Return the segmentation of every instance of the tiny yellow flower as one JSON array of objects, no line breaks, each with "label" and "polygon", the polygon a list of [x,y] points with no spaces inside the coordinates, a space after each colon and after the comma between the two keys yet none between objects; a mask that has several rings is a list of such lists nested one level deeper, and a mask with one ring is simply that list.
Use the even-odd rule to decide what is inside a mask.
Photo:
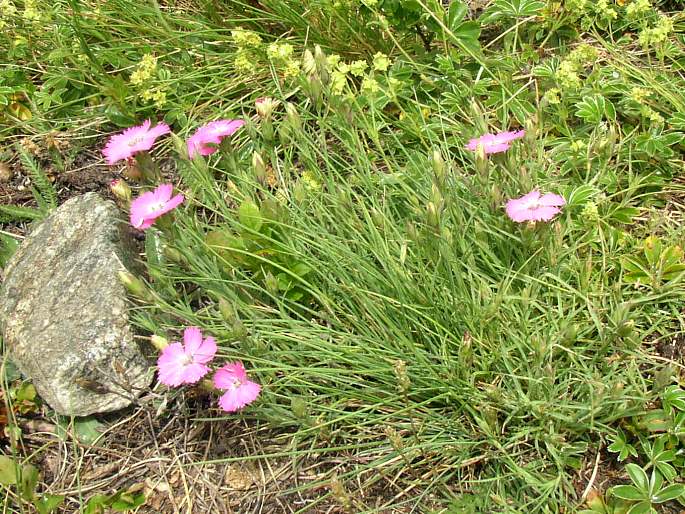
[{"label": "tiny yellow flower", "polygon": [[350,73],[358,77],[363,77],[364,73],[368,66],[367,62],[363,60],[355,60],[350,65]]},{"label": "tiny yellow flower", "polygon": [[387,71],[391,63],[389,59],[386,55],[381,52],[377,52],[374,56],[373,61],[373,68],[378,71]]}]

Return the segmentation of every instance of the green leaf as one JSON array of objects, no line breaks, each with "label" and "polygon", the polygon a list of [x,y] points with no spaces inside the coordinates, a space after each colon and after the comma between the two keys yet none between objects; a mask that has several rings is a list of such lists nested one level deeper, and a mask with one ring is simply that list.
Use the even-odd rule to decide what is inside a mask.
[{"label": "green leaf", "polygon": [[262,217],[258,206],[252,200],[246,200],[239,206],[238,215],[240,223],[248,229],[253,231],[258,232],[262,226]]},{"label": "green leaf", "polygon": [[457,28],[468,12],[468,6],[464,3],[459,0],[454,0],[450,3],[447,18],[447,26],[453,31],[457,29]]},{"label": "green leaf", "polygon": [[18,241],[14,238],[4,233],[0,233],[0,267],[5,267],[9,261],[16,251],[19,245]]},{"label": "green leaf", "polygon": [[652,498],[652,503],[663,503],[667,501],[673,500],[685,494],[685,485],[681,484],[672,484],[658,491]]},{"label": "green leaf", "polygon": [[0,205],[0,221],[8,222],[20,220],[39,220],[44,217],[44,213],[38,209],[12,205]]},{"label": "green leaf", "polygon": [[613,105],[610,101],[599,95],[585,96],[580,103],[576,103],[576,115],[588,123],[594,124],[598,124],[606,117],[612,120],[615,116],[615,109]]},{"label": "green leaf", "polygon": [[0,484],[5,485],[16,485],[18,482],[18,467],[14,460],[10,456],[0,455]]},{"label": "green leaf", "polygon": [[651,503],[647,501],[643,501],[639,503],[634,505],[630,509],[627,514],[650,514],[652,511]]},{"label": "green leaf", "polygon": [[571,190],[571,191],[564,195],[567,199],[567,206],[583,206],[589,200],[596,195],[597,195],[598,191],[595,187],[588,185],[581,185]]},{"label": "green leaf", "polygon": [[33,503],[35,507],[39,514],[50,514],[60,506],[63,502],[65,498],[64,496],[60,495],[42,494],[39,498],[35,499]]},{"label": "green leaf", "polygon": [[145,496],[143,493],[136,495],[126,492],[120,492],[111,504],[111,508],[117,512],[126,512],[134,509],[144,504],[146,500]]},{"label": "green leaf", "polygon": [[104,425],[93,417],[84,417],[82,418],[74,419],[73,423],[70,424],[68,419],[65,418],[58,423],[58,433],[62,438],[66,439],[68,434],[68,429],[71,428],[76,439],[83,444],[90,445],[96,444],[102,435],[102,433],[99,429]]},{"label": "green leaf", "polygon": [[16,389],[15,396],[16,401],[25,401],[34,402],[37,396],[37,393],[35,387],[32,383],[28,382],[24,382]]},{"label": "green leaf", "polygon": [[646,473],[642,467],[634,463],[626,464],[626,471],[631,479],[633,483],[639,489],[643,492],[648,493],[649,489],[649,479]]},{"label": "green leaf", "polygon": [[88,500],[83,514],[105,514],[105,507],[109,506],[111,500],[110,496],[102,494],[96,494]]},{"label": "green leaf", "polygon": [[634,501],[644,500],[645,496],[639,489],[634,486],[630,485],[620,485],[612,488],[612,494],[616,497],[622,499]]},{"label": "green leaf", "polygon": [[21,477],[19,487],[20,496],[27,501],[31,501],[34,497],[35,491],[39,476],[39,472],[37,468],[30,464],[25,464],[21,470]]}]

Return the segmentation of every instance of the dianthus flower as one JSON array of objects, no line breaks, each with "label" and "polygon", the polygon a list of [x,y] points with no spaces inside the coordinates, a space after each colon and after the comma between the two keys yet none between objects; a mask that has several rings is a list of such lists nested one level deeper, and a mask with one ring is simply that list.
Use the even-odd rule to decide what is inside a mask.
[{"label": "dianthus flower", "polygon": [[130,211],[130,221],[133,227],[143,230],[151,227],[155,220],[159,217],[175,208],[183,202],[184,198],[183,194],[178,194],[172,198],[173,187],[172,184],[161,184],[153,191],[149,191],[142,194],[131,202]]},{"label": "dianthus flower", "polygon": [[217,145],[220,144],[222,139],[234,133],[246,123],[242,120],[235,120],[223,119],[207,123],[201,127],[187,140],[188,154],[191,159],[197,154],[205,156],[209,155],[217,151],[217,147],[209,144]]},{"label": "dianthus flower", "polygon": [[214,357],[217,347],[215,340],[210,336],[203,339],[200,329],[196,327],[189,327],[184,330],[183,343],[177,342],[170,344],[163,349],[158,359],[158,373],[160,382],[171,387],[175,387],[185,384],[192,384],[197,382],[211,370],[207,365]]},{"label": "dianthus flower", "polygon": [[219,404],[222,409],[228,412],[236,412],[254,401],[259,395],[261,388],[259,384],[248,379],[244,366],[241,362],[227,363],[215,373],[213,381],[215,387],[226,391],[219,400]]},{"label": "dianthus flower", "polygon": [[103,150],[104,155],[108,164],[112,165],[123,159],[129,159],[139,152],[150,150],[153,146],[157,138],[170,132],[170,127],[164,123],[160,123],[152,128],[150,120],[146,120],[142,125],[128,128],[121,133],[112,136]]},{"label": "dianthus flower", "polygon": [[476,151],[479,145],[483,146],[485,154],[498,153],[503,152],[509,149],[513,140],[523,138],[525,134],[525,130],[518,130],[520,131],[502,132],[498,134],[486,134],[470,140],[466,148],[472,151]]},{"label": "dianthus flower", "polygon": [[563,197],[559,195],[550,193],[542,195],[539,191],[535,190],[517,199],[512,199],[507,202],[506,207],[506,213],[514,222],[541,221],[549,221],[561,211],[560,207],[566,203]]}]

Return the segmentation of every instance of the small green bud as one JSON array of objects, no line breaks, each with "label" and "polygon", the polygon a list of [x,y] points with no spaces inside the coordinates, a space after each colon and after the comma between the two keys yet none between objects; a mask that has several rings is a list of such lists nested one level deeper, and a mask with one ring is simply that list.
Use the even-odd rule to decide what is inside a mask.
[{"label": "small green bud", "polygon": [[446,167],[445,162],[441,153],[439,149],[434,149],[431,160],[432,165],[435,176],[437,180],[440,184],[444,183],[446,176]]},{"label": "small green bud", "polygon": [[295,105],[289,102],[285,104],[286,116],[285,120],[292,130],[298,132],[302,130],[302,120],[299,114]]},{"label": "small green bud", "polygon": [[278,280],[269,270],[265,276],[265,286],[267,290],[271,295],[276,296],[279,292],[279,287]]},{"label": "small green bud", "polygon": [[265,163],[260,153],[254,150],[252,157],[252,166],[255,177],[257,182],[263,186],[267,185],[268,181],[268,175]]},{"label": "small green bud", "polygon": [[485,152],[485,148],[481,143],[477,147],[475,154],[475,165],[478,175],[485,179],[488,175],[488,170],[489,164],[487,156]]},{"label": "small green bud", "polygon": [[151,294],[144,282],[127,271],[120,270],[118,273],[119,279],[124,286],[132,295],[141,300],[147,301],[151,301]]},{"label": "small green bud", "polygon": [[427,224],[434,228],[439,228],[440,224],[440,218],[441,220],[440,212],[438,208],[435,203],[431,201],[427,205],[426,210],[426,214]]},{"label": "small green bud", "polygon": [[155,335],[151,335],[150,340],[151,343],[157,350],[161,351],[169,345],[169,343],[167,339],[161,336]]},{"label": "small green bud", "polygon": [[127,208],[130,204],[132,194],[129,186],[125,180],[121,179],[116,179],[110,182],[110,189],[112,193],[121,203],[121,204]]},{"label": "small green bud", "polygon": [[234,306],[229,302],[225,298],[221,297],[218,302],[218,308],[221,315],[224,320],[230,324],[232,324],[236,322],[238,318]]},{"label": "small green bud", "polygon": [[188,147],[186,141],[176,134],[172,132],[169,135],[171,138],[176,152],[181,159],[185,160],[189,160]]}]

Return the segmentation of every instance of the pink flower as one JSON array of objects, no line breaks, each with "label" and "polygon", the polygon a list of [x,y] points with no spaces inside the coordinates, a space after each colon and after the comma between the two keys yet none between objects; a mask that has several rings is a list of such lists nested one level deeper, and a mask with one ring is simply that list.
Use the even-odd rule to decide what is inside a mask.
[{"label": "pink flower", "polygon": [[509,149],[512,141],[522,138],[525,134],[525,130],[518,130],[520,131],[506,132],[502,132],[498,134],[487,134],[483,135],[478,138],[471,139],[466,147],[469,150],[476,151],[479,145],[483,145],[485,154],[498,153],[503,152]]},{"label": "pink flower", "polygon": [[142,194],[131,202],[130,211],[130,220],[133,227],[140,229],[147,229],[154,223],[155,219],[172,210],[184,201],[184,197],[181,193],[172,198],[172,194],[173,188],[172,184],[161,184],[153,191],[149,191]]},{"label": "pink flower", "polygon": [[150,120],[146,120],[142,125],[129,128],[122,132],[111,137],[103,150],[103,154],[108,164],[112,165],[123,159],[128,159],[134,156],[138,152],[150,150],[154,144],[155,140],[159,137],[170,132],[170,127],[164,123],[160,123],[151,128],[151,124]]},{"label": "pink flower", "polygon": [[241,362],[227,363],[215,373],[213,381],[216,388],[226,390],[219,400],[219,404],[222,409],[228,412],[236,412],[254,401],[258,396],[261,389],[260,385],[248,379],[246,373],[244,366]]},{"label": "pink flower", "polygon": [[183,338],[184,343],[177,342],[170,344],[163,349],[158,359],[159,381],[168,386],[176,387],[182,384],[192,384],[197,382],[211,370],[205,365],[212,360],[217,350],[216,341],[210,335],[203,340],[201,330],[196,327],[189,327],[185,329]]},{"label": "pink flower", "polygon": [[246,123],[242,120],[233,120],[223,119],[208,123],[200,127],[187,141],[187,145],[189,157],[192,158],[198,153],[204,156],[210,155],[218,150],[215,146],[208,146],[212,144],[218,145],[224,137],[230,136]]},{"label": "pink flower", "polygon": [[563,197],[559,195],[550,193],[542,195],[539,191],[535,190],[517,199],[512,199],[507,202],[506,207],[506,213],[512,220],[517,222],[536,221],[549,221],[560,212],[560,207],[566,203]]}]

